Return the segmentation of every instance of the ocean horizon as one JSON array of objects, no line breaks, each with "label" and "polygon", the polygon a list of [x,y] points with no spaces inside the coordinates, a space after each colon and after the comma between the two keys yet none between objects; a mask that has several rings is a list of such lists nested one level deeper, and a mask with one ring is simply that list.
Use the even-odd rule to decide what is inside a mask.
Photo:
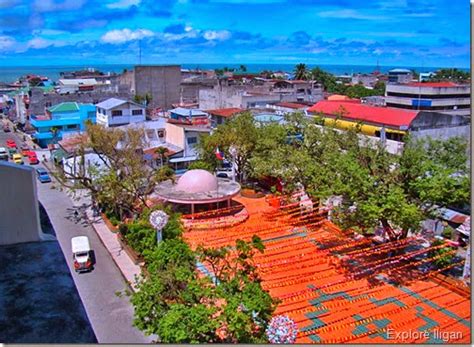
[{"label": "ocean horizon", "polygon": [[[20,77],[29,74],[35,74],[47,77],[54,81],[58,80],[60,76],[60,72],[67,72],[91,68],[107,73],[119,73],[126,69],[131,70],[136,64],[86,64],[82,65],[62,65],[40,66],[0,66],[0,82],[5,82],[10,83],[15,81]],[[230,68],[239,69],[240,65],[246,65],[248,73],[258,73],[265,70],[291,72],[293,71],[296,64],[266,64],[262,63],[246,64],[216,64],[182,63],[184,64],[141,64],[144,65],[180,65],[185,69],[195,69],[212,70],[226,67]],[[320,67],[324,71],[337,75],[361,73],[370,73],[377,69],[377,65],[353,65],[310,64],[306,64],[308,68]],[[379,65],[378,70],[383,73],[387,73],[390,69],[401,68],[411,69],[417,72],[433,72],[445,67],[430,67],[408,66],[387,66]],[[458,68],[459,70],[470,71],[470,68]]]}]

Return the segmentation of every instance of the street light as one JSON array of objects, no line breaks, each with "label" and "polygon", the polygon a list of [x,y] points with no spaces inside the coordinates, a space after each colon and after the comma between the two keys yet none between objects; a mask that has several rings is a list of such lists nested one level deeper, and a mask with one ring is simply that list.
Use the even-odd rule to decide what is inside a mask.
[{"label": "street light", "polygon": [[164,211],[158,210],[157,211],[153,211],[150,215],[149,220],[152,226],[156,229],[157,233],[157,243],[160,243],[162,240],[162,230],[166,225],[168,221],[169,217]]}]

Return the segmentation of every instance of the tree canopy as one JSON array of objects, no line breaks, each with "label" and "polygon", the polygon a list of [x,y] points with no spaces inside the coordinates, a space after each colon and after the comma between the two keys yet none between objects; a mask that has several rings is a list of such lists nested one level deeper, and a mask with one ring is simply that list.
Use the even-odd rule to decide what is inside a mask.
[{"label": "tree canopy", "polygon": [[[252,150],[246,158],[245,164],[247,177],[259,179],[266,177],[276,177],[283,181],[286,191],[291,192],[298,184],[302,184],[307,192],[316,200],[324,200],[332,196],[342,196],[342,203],[334,212],[334,219],[342,228],[350,228],[364,232],[370,232],[381,225],[392,239],[405,238],[409,230],[417,232],[423,218],[432,217],[436,210],[436,206],[468,205],[470,196],[469,181],[469,169],[467,165],[467,142],[459,138],[452,138],[446,141],[430,139],[423,140],[406,137],[402,155],[393,155],[387,152],[381,143],[370,143],[355,130],[342,132],[330,127],[321,127],[317,118],[309,119],[301,114],[292,114],[286,116],[284,125],[273,123],[257,127],[251,124],[252,138],[244,133],[235,132],[236,137],[242,136],[241,141],[250,141]],[[225,134],[229,134],[229,128],[223,127],[220,131],[226,128]]]},{"label": "tree canopy", "polygon": [[435,75],[430,78],[430,81],[436,82],[445,81],[451,81],[459,83],[467,83],[470,79],[470,73],[465,71],[459,70],[455,68],[447,68],[445,69],[441,69],[437,71],[436,71]]},{"label": "tree canopy", "polygon": [[[159,170],[155,171],[146,165],[141,152],[143,145],[142,129],[129,129],[125,130],[105,128],[99,125],[89,123],[83,141],[73,152],[71,168],[67,169],[60,165],[55,175],[61,185],[73,189],[87,189],[94,200],[107,209],[113,210],[114,214],[120,218],[124,215],[132,215],[140,211],[146,204],[147,198],[153,191],[157,183],[170,177],[170,173]],[[91,154],[95,155],[98,161],[97,165],[91,164],[87,157]]]}]

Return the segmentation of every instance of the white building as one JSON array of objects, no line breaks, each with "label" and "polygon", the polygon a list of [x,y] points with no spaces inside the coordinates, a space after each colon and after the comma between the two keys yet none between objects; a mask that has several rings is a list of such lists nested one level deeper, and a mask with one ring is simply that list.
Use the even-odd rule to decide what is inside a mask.
[{"label": "white building", "polygon": [[450,82],[415,82],[407,84],[387,84],[386,89],[386,97],[385,95],[386,106],[413,110],[428,111],[456,115],[470,115],[470,101],[471,93],[469,85],[460,85]]},{"label": "white building", "polygon": [[59,79],[56,89],[59,94],[68,94],[75,93],[81,91],[91,91],[99,84],[95,78],[79,78],[77,79]]},{"label": "white building", "polygon": [[111,127],[141,122],[145,122],[146,116],[145,107],[139,104],[129,101],[114,98],[110,98],[96,105],[97,111],[96,119],[97,123],[107,127]]}]

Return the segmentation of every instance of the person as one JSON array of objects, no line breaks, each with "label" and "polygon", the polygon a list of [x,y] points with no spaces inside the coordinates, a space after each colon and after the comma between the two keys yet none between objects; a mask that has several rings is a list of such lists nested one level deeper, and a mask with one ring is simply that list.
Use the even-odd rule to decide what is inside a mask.
[{"label": "person", "polygon": [[75,219],[78,219],[79,215],[78,211],[76,209],[74,212]]}]

